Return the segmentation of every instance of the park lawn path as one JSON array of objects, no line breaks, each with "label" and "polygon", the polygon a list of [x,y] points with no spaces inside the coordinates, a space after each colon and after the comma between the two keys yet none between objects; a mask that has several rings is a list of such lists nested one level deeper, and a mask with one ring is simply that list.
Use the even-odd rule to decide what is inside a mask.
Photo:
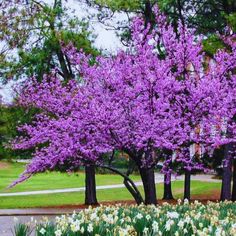
[{"label": "park lawn path", "polygon": [[[81,187],[77,188],[73,188],[53,189],[46,190],[32,191],[17,192],[11,193],[0,193],[0,197],[15,196],[26,196],[30,195],[49,194],[62,193],[79,192],[83,192],[85,191],[85,187]],[[222,181],[217,179],[212,179],[213,176],[211,175],[193,175],[192,178],[192,180],[196,180],[206,182],[213,182],[217,183]],[[96,189],[99,190],[112,189],[121,188],[125,188],[125,185],[123,184],[114,184],[110,185],[105,185],[97,186]],[[162,174],[156,173],[155,176],[155,182],[158,183],[163,183],[164,181],[164,177]],[[179,176],[173,181],[179,180],[183,180],[184,178],[184,176]],[[136,182],[135,181],[136,186],[142,186],[142,182],[140,181]]]}]

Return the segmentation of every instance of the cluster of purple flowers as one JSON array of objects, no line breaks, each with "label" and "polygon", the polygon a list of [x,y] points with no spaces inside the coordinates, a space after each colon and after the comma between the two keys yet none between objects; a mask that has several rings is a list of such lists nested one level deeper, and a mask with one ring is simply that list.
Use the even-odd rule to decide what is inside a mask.
[{"label": "cluster of purple flowers", "polygon": [[[158,153],[168,153],[176,156],[175,160],[182,163],[186,169],[201,168],[202,164],[193,163],[190,158],[189,147],[193,144],[200,144],[206,152],[225,144],[235,142],[236,86],[236,50],[235,35],[222,38],[227,46],[225,50],[219,50],[209,64],[204,67],[206,56],[202,49],[202,39],[194,37],[194,32],[179,23],[178,35],[174,30],[172,26],[168,24],[166,18],[156,8],[156,28],[144,27],[144,23],[139,17],[134,20],[132,28],[132,43],[126,51],[120,51],[114,56],[100,56],[96,58],[96,62],[92,63],[91,57],[86,55],[82,51],[77,52],[71,44],[63,49],[77,72],[78,78],[65,85],[55,73],[45,76],[41,82],[37,82],[34,78],[30,79],[22,89],[18,102],[23,106],[40,108],[41,112],[32,124],[25,125],[19,128],[25,135],[17,138],[13,144],[14,148],[21,149],[36,147],[32,160],[19,180],[21,181],[36,173],[54,169],[59,166],[67,165],[70,171],[81,165],[102,163],[102,155],[116,150],[125,152],[134,160],[140,171],[143,182],[152,183],[153,168],[159,159]],[[163,169],[166,173],[170,170],[166,164]]]}]

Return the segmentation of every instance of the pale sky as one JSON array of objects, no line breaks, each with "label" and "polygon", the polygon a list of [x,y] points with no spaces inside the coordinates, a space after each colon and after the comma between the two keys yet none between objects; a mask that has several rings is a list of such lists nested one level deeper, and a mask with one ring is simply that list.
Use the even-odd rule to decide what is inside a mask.
[{"label": "pale sky", "polygon": [[[101,24],[94,20],[93,22],[90,22],[91,28],[92,26],[93,31],[97,37],[95,41],[95,46],[100,49],[106,50],[113,53],[117,51],[118,49],[123,47],[113,30],[107,30],[105,26]],[[65,0],[63,2],[66,6],[68,8],[75,10],[75,14],[80,18],[86,17],[88,14],[88,12],[92,13],[96,13],[96,11],[86,7],[85,5],[81,4],[79,0],[69,0],[65,1]],[[11,87],[14,83],[10,83],[6,85],[4,85],[4,86],[0,84],[0,94],[3,98],[4,102],[7,103],[11,102],[14,95],[12,90]],[[126,19],[126,15],[124,14],[117,14],[114,18],[121,20]],[[44,0],[44,2],[51,3],[54,1],[52,0]]]}]

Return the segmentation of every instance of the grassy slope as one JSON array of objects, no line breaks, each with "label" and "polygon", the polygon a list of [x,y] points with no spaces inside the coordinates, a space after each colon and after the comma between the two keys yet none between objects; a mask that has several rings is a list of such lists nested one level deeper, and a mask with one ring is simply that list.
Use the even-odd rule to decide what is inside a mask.
[{"label": "grassy slope", "polygon": [[[11,163],[8,168],[4,169],[0,169],[0,192],[11,192],[30,191],[39,190],[56,189],[71,188],[84,187],[84,180],[85,176],[83,172],[78,173],[69,175],[65,173],[54,172],[46,173],[39,174],[24,182],[18,185],[11,189],[6,189],[7,186],[17,179],[19,175],[24,171],[24,165],[19,163]],[[101,185],[120,184],[124,180],[120,176],[116,175],[107,175],[97,174],[96,177],[97,186]],[[137,175],[132,175],[131,178],[135,181],[140,181],[140,177]]]},{"label": "grassy slope", "polygon": [[[84,200],[84,193],[80,192],[76,193],[65,193],[59,194],[37,195],[26,196],[8,197],[0,197],[0,208],[15,208],[34,207],[51,206],[64,205],[68,205],[83,204]],[[133,198],[126,189],[122,188],[123,189],[97,190],[98,202],[106,201],[125,200],[129,200]],[[193,198],[196,194],[199,198],[199,195],[210,196],[213,191],[219,191],[220,187],[220,183],[213,183],[197,181],[192,181],[191,191]],[[172,186],[175,199],[176,198],[181,198],[183,190],[183,181],[175,181]],[[161,199],[163,194],[163,184],[157,184],[157,190],[158,198]],[[142,188],[140,188],[140,189],[143,194]]]}]

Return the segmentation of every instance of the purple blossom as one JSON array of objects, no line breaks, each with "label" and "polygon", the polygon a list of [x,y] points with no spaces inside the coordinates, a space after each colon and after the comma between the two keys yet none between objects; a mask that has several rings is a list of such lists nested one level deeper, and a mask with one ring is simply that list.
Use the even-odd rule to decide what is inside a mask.
[{"label": "purple blossom", "polygon": [[[35,173],[53,169],[67,165],[69,171],[87,163],[98,163],[102,161],[103,154],[116,150],[124,151],[134,159],[137,165],[145,167],[153,166],[158,160],[157,151],[169,150],[178,152],[177,160],[183,164],[186,169],[194,169],[205,168],[200,164],[193,163],[188,151],[190,146],[195,143],[200,144],[207,150],[226,143],[235,142],[235,114],[236,76],[232,73],[236,66],[235,44],[231,37],[224,40],[232,47],[231,51],[219,50],[207,70],[203,68],[205,56],[202,50],[201,38],[196,38],[193,32],[179,23],[180,36],[176,34],[172,26],[168,24],[165,17],[156,8],[156,21],[157,25],[154,29],[144,28],[144,22],[138,18],[133,22],[132,31],[132,44],[127,51],[120,51],[114,56],[98,56],[95,64],[91,64],[90,57],[85,55],[82,51],[77,52],[71,44],[63,49],[80,77],[76,80],[72,80],[66,86],[55,73],[47,76],[39,83],[32,77],[23,88],[19,100],[20,105],[39,108],[42,112],[37,116],[32,124],[26,124],[19,129],[28,135],[17,138],[13,144],[13,148],[20,149],[36,148],[32,160],[20,180],[21,182]],[[226,132],[222,134],[222,125],[226,122]],[[172,171],[165,166],[164,172]],[[211,131],[215,128],[216,132]]]}]

